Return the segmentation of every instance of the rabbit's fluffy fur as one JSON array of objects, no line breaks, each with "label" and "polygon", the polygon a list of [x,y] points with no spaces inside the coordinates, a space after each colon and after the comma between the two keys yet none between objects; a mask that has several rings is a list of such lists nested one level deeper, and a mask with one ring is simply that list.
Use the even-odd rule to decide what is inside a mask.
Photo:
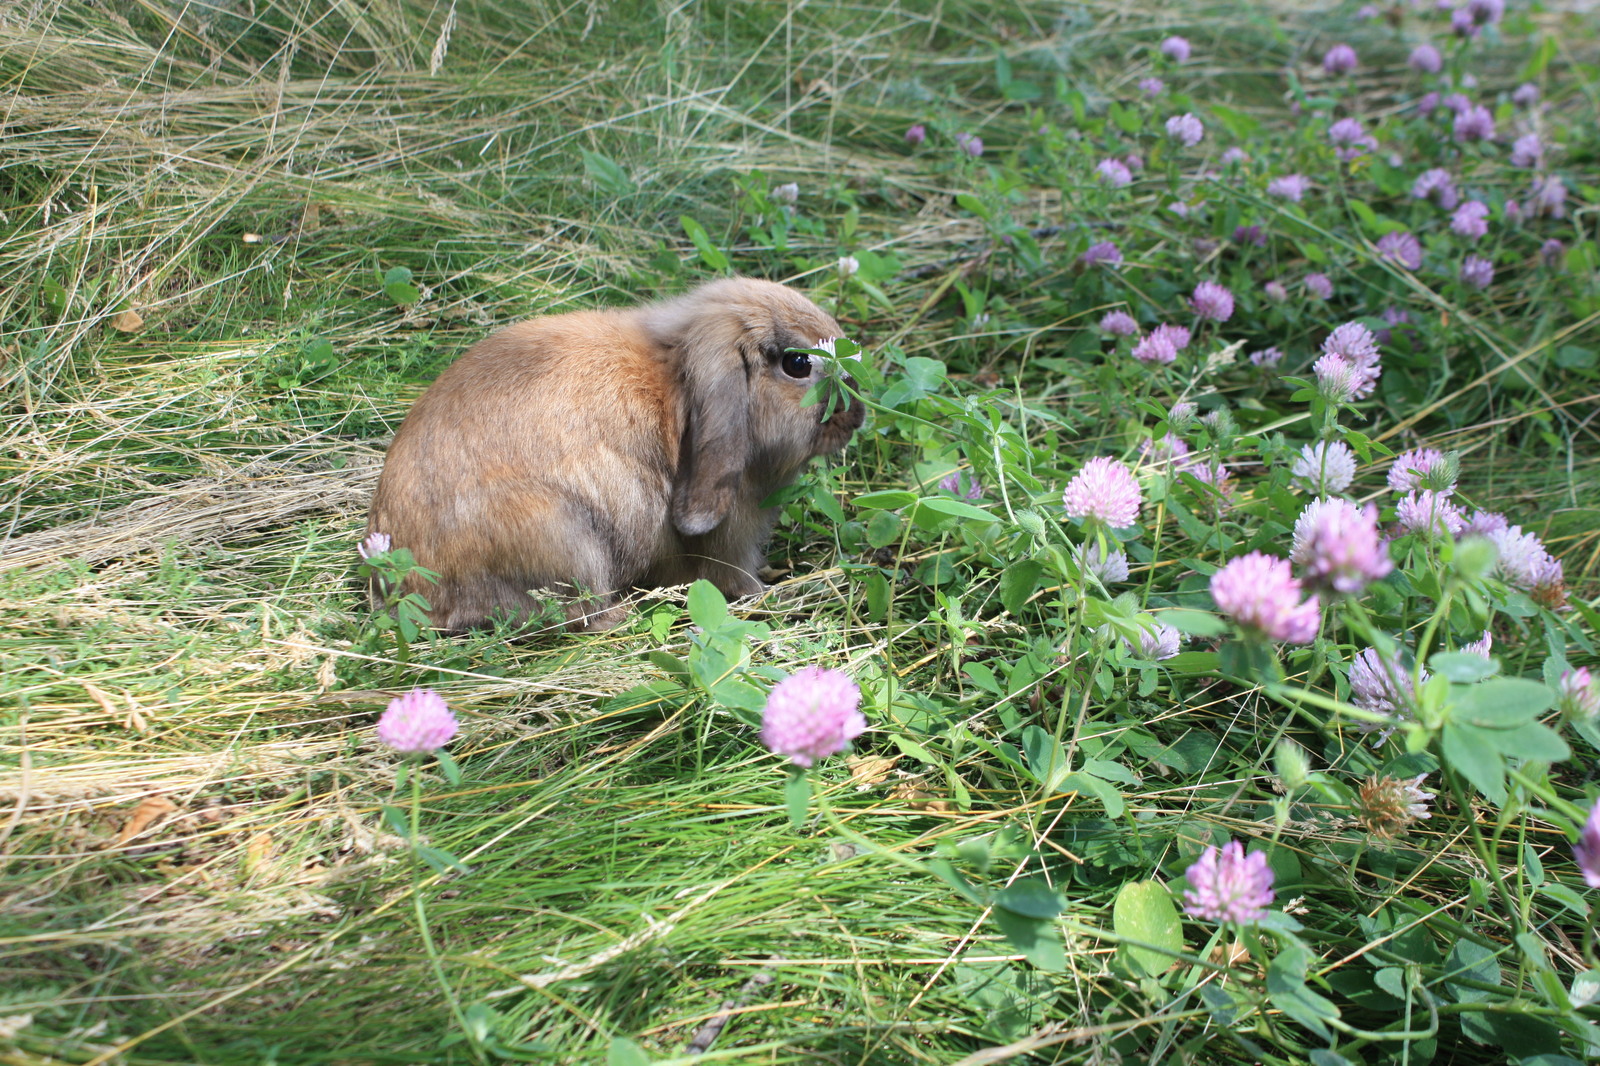
[{"label": "rabbit's fluffy fur", "polygon": [[735,277],[712,282],[676,299],[638,308],[544,316],[510,326],[477,343],[441,374],[409,412],[388,450],[366,530],[384,533],[439,576],[437,584],[409,579],[405,589],[427,598],[435,627],[456,631],[506,617],[520,622],[539,609],[539,592],[560,593],[573,627],[605,629],[623,620],[617,594],[631,587],[658,587],[707,578],[729,597],[757,593],[775,511],[759,507],[763,498],[792,481],[809,459],[841,450],[862,422],[862,408],[832,382],[815,405],[802,407],[802,397],[823,377],[822,361],[785,352],[840,335],[838,323],[804,296],[777,283]]}]

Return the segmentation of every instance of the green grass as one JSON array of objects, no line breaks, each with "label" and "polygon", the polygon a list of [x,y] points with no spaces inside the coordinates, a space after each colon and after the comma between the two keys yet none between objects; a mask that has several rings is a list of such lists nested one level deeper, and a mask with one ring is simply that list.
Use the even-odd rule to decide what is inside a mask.
[{"label": "green grass", "polygon": [[[1422,25],[1252,5],[719,3],[234,2],[23,5],[0,22],[0,975],[0,1063],[802,1062],[1526,1062],[1552,1066],[1596,1053],[1575,978],[1596,968],[1592,903],[1568,844],[1596,795],[1594,726],[1537,711],[1572,757],[1522,765],[1506,799],[1445,757],[1439,731],[1374,744],[1343,708],[1349,659],[1378,632],[1444,650],[1491,628],[1502,675],[1542,683],[1568,664],[1593,666],[1599,506],[1596,245],[1600,40],[1578,14],[1516,8],[1466,59],[1492,106],[1544,55],[1542,128],[1570,188],[1566,219],[1500,223],[1529,178],[1489,148],[1462,151],[1409,116],[1422,82],[1403,65]],[[401,669],[355,583],[355,545],[389,434],[432,376],[488,329],[534,314],[635,302],[715,276],[679,224],[689,215],[739,271],[790,282],[836,311],[884,376],[872,425],[786,509],[771,555],[795,575],[733,615],[768,627],[743,636],[690,617],[682,589],[649,594],[617,632],[507,642],[502,633],[420,640]],[[1270,374],[1198,361],[1232,341],[1285,350],[1284,373],[1304,376],[1328,329],[1393,303],[1411,311],[1417,336],[1386,348],[1380,391],[1341,424],[1379,444],[1351,493],[1390,509],[1383,454],[1423,443],[1461,452],[1461,494],[1536,533],[1564,563],[1572,609],[1558,613],[1409,539],[1393,578],[1326,616],[1323,641],[1267,663],[1221,626],[1160,666],[1132,658],[1097,626],[1212,609],[1206,576],[1251,547],[1283,554],[1300,505],[1285,470],[1321,411]],[[1228,410],[1232,425],[1188,433],[1236,473],[1229,507],[1169,471],[1152,476],[1129,582],[1107,594],[1064,562],[1060,490],[1091,455],[1133,456],[1179,397]],[[856,750],[895,764],[820,764],[812,820],[790,826],[781,769],[729,692],[695,671],[718,640],[753,684],[813,663],[852,671],[873,727]],[[1129,962],[1162,923],[1124,925],[1112,908],[1126,884],[1177,884],[1202,847],[1232,836],[1271,853],[1282,916],[1230,947],[1213,923],[1186,921],[1171,966]],[[390,696],[431,684],[462,717],[458,782],[423,764],[420,835],[471,871],[422,867],[382,810],[409,800],[371,726]],[[1229,283],[1240,310],[1167,373],[1133,363],[1094,328],[1107,309],[1172,321],[1200,278]],[[1444,271],[1462,247],[1406,190],[1418,169],[1445,163],[1495,210],[1496,285],[1475,295]],[[1434,815],[1391,842],[1371,835],[1356,788],[1366,776],[1426,774]],[[854,505],[867,492],[934,489],[956,467],[981,474],[992,523]],[[1381,118],[1386,156],[1340,171],[1320,141],[1327,116]],[[1389,224],[1423,232],[1430,266],[1413,274],[1381,262],[1371,245]],[[1209,137],[1194,154],[1173,154],[1158,131],[1168,112],[1202,114]],[[1334,300],[1270,302],[1261,281],[1332,275]],[[1264,196],[1263,175],[1300,169],[1319,185],[1302,210]],[[1354,42],[1365,66],[1347,90],[1314,70],[1333,41]],[[1101,189],[1094,163],[1138,148],[1147,170],[1128,191]],[[773,247],[770,189],[801,185],[786,249]],[[1121,272],[1083,269],[1078,254],[1108,238],[1129,258]],[[1285,784],[1279,741],[1299,743],[1317,778]],[[1164,67],[1152,47],[1170,32],[1194,42],[1190,64]],[[407,267],[421,299],[397,307],[381,278]],[[1196,175],[1237,142],[1255,169]],[[1569,248],[1562,274],[1537,265],[1547,235]],[[1141,105],[1137,80],[1160,71],[1172,96]],[[1249,221],[1273,234],[1259,252],[1228,242]],[[729,1012],[707,1055],[688,1053],[698,1029]],[[966,130],[987,142],[980,161],[951,148]],[[1054,749],[1077,775],[1065,781],[1040,766]]]}]

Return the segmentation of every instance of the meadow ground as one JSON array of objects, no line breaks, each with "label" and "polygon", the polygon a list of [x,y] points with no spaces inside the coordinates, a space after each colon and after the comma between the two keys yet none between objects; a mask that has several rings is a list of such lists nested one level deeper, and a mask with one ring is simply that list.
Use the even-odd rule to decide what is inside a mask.
[{"label": "meadow ground", "polygon": [[[537,0],[14,1],[0,10],[0,914],[0,1063],[990,1062],[1575,1063],[1600,1055],[1600,967],[1593,933],[1600,841],[1596,665],[1600,428],[1600,26],[1572,5],[988,3],[559,3]],[[387,439],[428,380],[489,328],[537,313],[638,302],[731,271],[789,282],[835,312],[866,353],[859,377],[872,417],[839,462],[816,465],[784,501],[772,561],[790,572],[764,597],[727,606],[703,589],[643,593],[626,625],[602,635],[418,637],[405,648],[358,591],[356,547]],[[794,778],[756,729],[768,687],[810,665],[847,672],[870,725],[853,750]],[[441,693],[462,723],[445,756],[406,763],[374,738],[388,700],[421,685]]]}]

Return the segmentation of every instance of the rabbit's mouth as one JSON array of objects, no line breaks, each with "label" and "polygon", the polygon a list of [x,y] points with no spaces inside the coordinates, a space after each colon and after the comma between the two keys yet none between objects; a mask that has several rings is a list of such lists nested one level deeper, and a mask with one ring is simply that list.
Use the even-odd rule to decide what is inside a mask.
[{"label": "rabbit's mouth", "polygon": [[[819,422],[815,450],[816,455],[833,454],[842,450],[856,431],[864,424],[865,406],[852,398],[847,388],[834,385],[832,395],[822,405],[825,411],[831,400],[832,413]],[[846,375],[843,382],[851,389],[855,388],[855,382]]]}]

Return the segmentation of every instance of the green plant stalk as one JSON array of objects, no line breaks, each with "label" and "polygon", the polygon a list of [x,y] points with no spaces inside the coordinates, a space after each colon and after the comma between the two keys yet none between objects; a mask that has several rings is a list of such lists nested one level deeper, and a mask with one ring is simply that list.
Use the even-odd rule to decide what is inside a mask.
[{"label": "green plant stalk", "polygon": [[411,871],[411,893],[413,909],[423,946],[440,989],[449,1005],[458,1027],[467,1040],[476,1061],[486,1061],[472,1037],[459,1001],[447,979],[428,922],[422,898],[422,861],[416,850],[420,845],[420,829],[421,784],[418,764],[412,764],[409,775],[411,792],[409,819],[412,850]]},{"label": "green plant stalk", "polygon": [[393,631],[395,642],[395,667],[393,673],[394,684],[402,683],[410,663],[410,642],[405,639],[404,626],[399,614],[399,604],[402,597],[397,588],[395,592],[385,597],[385,610],[389,611],[394,619]]},{"label": "green plant stalk", "polygon": [[1514,936],[1521,918],[1521,906],[1505,883],[1495,859],[1472,813],[1470,797],[1462,786],[1459,775],[1455,773],[1443,759],[1442,752],[1435,755],[1441,760],[1440,772],[1464,818],[1473,849],[1478,859],[1489,872],[1491,881],[1505,908],[1508,921],[1508,931]]}]

